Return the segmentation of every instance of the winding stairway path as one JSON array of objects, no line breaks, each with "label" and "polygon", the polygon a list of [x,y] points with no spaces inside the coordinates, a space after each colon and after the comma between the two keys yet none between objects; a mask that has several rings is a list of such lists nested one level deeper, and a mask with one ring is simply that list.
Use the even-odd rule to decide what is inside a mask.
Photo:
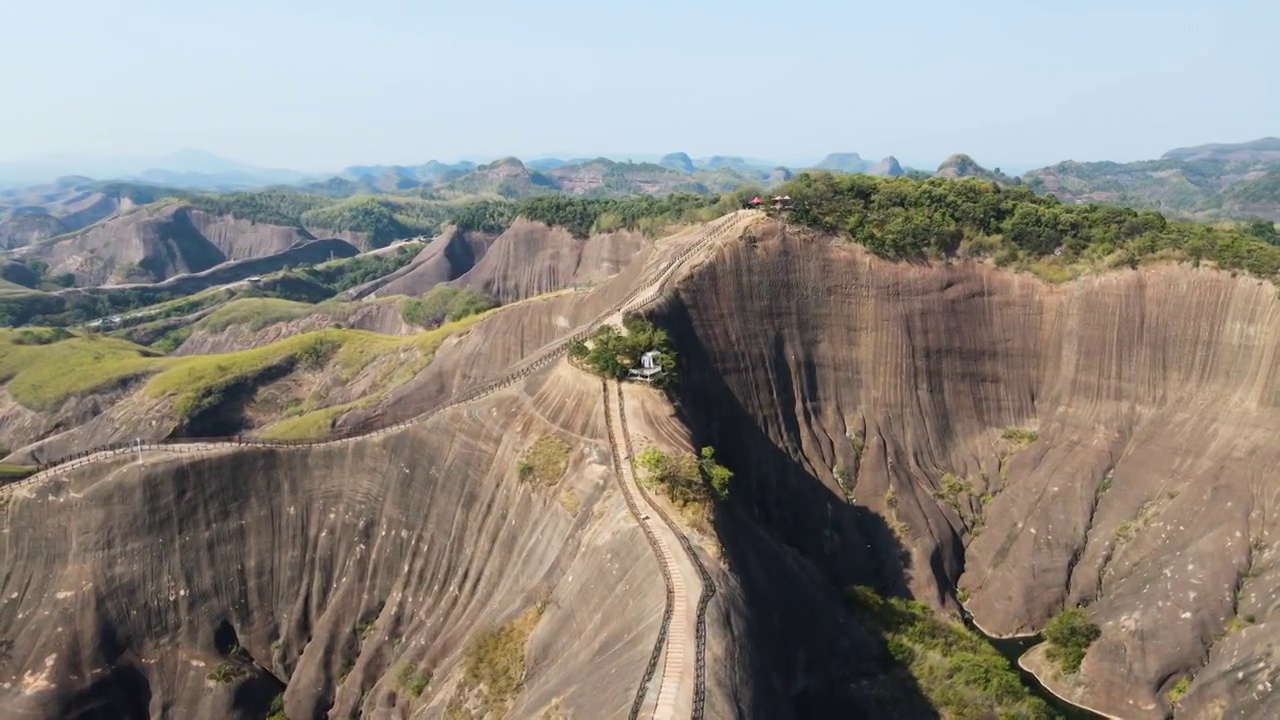
[{"label": "winding stairway path", "polygon": [[[657,720],[668,720],[691,715],[696,683],[684,680],[696,678],[696,669],[692,663],[693,656],[688,653],[689,640],[695,636],[696,624],[691,623],[686,577],[692,577],[701,595],[701,584],[679,560],[674,549],[679,544],[671,529],[646,511],[647,499],[637,482],[627,437],[620,395],[611,400],[612,391],[617,387],[616,381],[603,383],[603,400],[606,413],[606,423],[617,476],[628,507],[641,526],[660,563],[668,591],[667,602],[653,659],[662,658],[662,672],[658,678],[656,699],[651,717]],[[632,711],[632,718],[637,717],[646,700],[649,677],[646,673]],[[655,668],[651,662],[649,673]]]}]

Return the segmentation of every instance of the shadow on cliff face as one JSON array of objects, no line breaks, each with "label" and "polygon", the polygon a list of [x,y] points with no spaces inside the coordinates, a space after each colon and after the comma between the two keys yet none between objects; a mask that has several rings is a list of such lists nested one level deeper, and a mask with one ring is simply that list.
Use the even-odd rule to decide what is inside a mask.
[{"label": "shadow on cliff face", "polygon": [[219,391],[217,397],[205,407],[192,414],[183,425],[169,436],[175,438],[214,438],[235,436],[252,427],[246,416],[248,405],[252,402],[260,387],[288,376],[294,369],[293,362],[276,363],[254,377],[233,383]]},{"label": "shadow on cliff face", "polygon": [[80,720],[146,720],[150,717],[149,708],[151,697],[150,686],[143,672],[130,665],[114,666],[83,690],[70,697],[64,706],[59,708],[58,716]]},{"label": "shadow on cliff face", "polygon": [[[843,595],[849,584],[869,585],[888,595],[905,595],[911,555],[878,514],[842,500],[767,435],[760,423],[738,401],[706,352],[683,305],[675,301],[662,308],[654,319],[670,333],[681,353],[677,407],[697,446],[714,445],[718,459],[735,472],[729,502],[717,509],[714,522],[728,565],[740,583],[740,598],[746,616],[744,666],[736,669],[749,696],[737,701],[743,716],[784,718],[885,717],[894,714],[915,718],[938,717],[911,676],[886,653],[884,639],[854,619]],[[778,397],[778,407],[795,407],[795,398]],[[777,420],[789,426],[796,418],[784,416]]]},{"label": "shadow on cliff face", "polygon": [[125,641],[110,623],[101,623],[97,629],[96,647],[85,648],[91,657],[96,656],[106,671],[98,674],[76,692],[51,698],[51,704],[45,708],[54,712],[56,717],[84,720],[145,720],[150,717],[149,707],[152,699],[151,685],[145,673],[136,666],[136,658],[130,654]]}]

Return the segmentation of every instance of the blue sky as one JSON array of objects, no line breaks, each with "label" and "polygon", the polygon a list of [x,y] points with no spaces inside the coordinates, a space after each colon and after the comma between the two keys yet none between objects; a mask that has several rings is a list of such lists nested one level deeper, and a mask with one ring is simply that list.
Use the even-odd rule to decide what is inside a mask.
[{"label": "blue sky", "polygon": [[258,165],[321,171],[358,163],[412,163],[469,156],[688,152],[692,155],[733,154],[789,161],[815,160],[830,151],[847,151],[932,166],[952,152],[968,152],[985,165],[1028,166],[1063,160],[1151,158],[1174,146],[1280,135],[1280,4],[1271,0],[1181,0],[902,2],[663,0],[621,3],[578,0],[441,2],[298,0],[167,1],[0,0],[0,63],[5,75],[0,123],[0,160],[51,152],[157,155],[192,146]]}]

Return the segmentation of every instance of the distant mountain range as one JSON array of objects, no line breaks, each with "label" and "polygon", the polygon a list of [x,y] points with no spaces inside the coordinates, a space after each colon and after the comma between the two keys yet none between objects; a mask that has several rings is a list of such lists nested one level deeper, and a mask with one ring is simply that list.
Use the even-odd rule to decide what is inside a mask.
[{"label": "distant mountain range", "polygon": [[[380,165],[352,166],[333,173],[306,173],[294,170],[264,168],[232,160],[202,150],[188,149],[157,157],[80,158],[71,156],[42,156],[0,163],[0,188],[15,188],[49,184],[68,176],[128,181],[199,191],[223,191],[255,189],[273,185],[303,186],[326,194],[345,195],[360,192],[397,192],[445,184],[475,170],[481,164],[471,161],[448,163],[433,160],[421,165]],[[889,157],[879,163],[861,160],[857,153],[834,153],[815,165],[791,164],[734,156],[715,156],[695,159],[680,151],[662,156],[541,157],[521,163],[531,171],[541,173],[607,161],[643,168],[658,167],[688,175],[729,171],[758,182],[811,167],[848,172],[895,175],[904,171],[895,159]],[[486,164],[506,161],[503,157]]]},{"label": "distant mountain range", "polygon": [[1166,152],[1160,160],[1177,160],[1186,161],[1209,160],[1252,162],[1280,161],[1280,138],[1270,137],[1253,141],[1233,144],[1227,143],[1210,144],[1176,149]]},{"label": "distant mountain range", "polygon": [[[785,181],[802,168],[790,168],[734,156],[717,156],[695,159],[680,151],[649,161],[634,162],[603,157],[589,158],[561,158],[547,157],[524,161],[510,156],[481,165],[468,161],[450,164],[433,161],[417,166],[350,166],[332,177],[294,184],[305,191],[337,197],[360,193],[393,193],[416,192],[424,197],[447,198],[480,194],[511,198],[541,193],[560,192],[593,197],[638,193],[660,194],[672,192],[708,193],[728,191],[746,184],[769,186]],[[892,157],[880,163],[869,163],[855,172],[896,176],[905,172]]]},{"label": "distant mountain range", "polygon": [[1026,173],[1020,179],[1035,192],[1054,195],[1064,202],[1087,202],[1153,209],[1169,215],[1202,220],[1234,219],[1255,217],[1280,222],[1280,138],[1264,138],[1256,141],[1232,144],[1212,144],[1170,150],[1159,159],[1129,163],[1068,161]]},{"label": "distant mountain range", "polygon": [[1066,203],[1091,202],[1155,209],[1170,215],[1206,220],[1252,218],[1280,220],[1280,137],[1241,143],[1203,145],[1170,150],[1159,159],[1129,163],[1067,161],[1014,176],[985,168],[967,154],[953,155],[931,172],[904,167],[892,156],[875,161],[853,152],[832,153],[811,166],[789,166],[737,156],[693,157],[683,151],[639,159],[539,157],[526,162],[512,156],[481,164],[471,161],[448,163],[433,160],[420,165],[356,165],[334,173],[308,174],[290,170],[262,168],[230,160],[199,150],[186,150],[158,158],[113,158],[78,163],[72,158],[30,158],[22,163],[0,164],[0,247],[20,246],[77,229],[102,218],[169,195],[259,189],[311,194],[338,199],[361,195],[402,195],[431,201],[489,197],[515,199],[556,192],[585,197],[616,197],[633,194],[718,193],[753,185],[764,191],[807,169],[886,176],[976,177],[1003,184],[1024,184],[1039,194],[1053,194]]},{"label": "distant mountain range", "polygon": [[[145,183],[191,190],[219,191],[253,189],[274,185],[308,185],[319,189],[327,182],[331,193],[342,194],[353,192],[398,192],[450,182],[482,165],[505,160],[500,157],[484,163],[469,161],[448,163],[432,160],[420,165],[373,165],[348,167],[336,172],[309,173],[288,169],[265,168],[225,158],[203,150],[186,149],[160,157],[79,157],[67,155],[32,156],[18,161],[0,161],[0,189],[49,184],[66,175]],[[811,169],[890,176],[924,171],[903,166],[893,155],[877,161],[852,152],[832,152],[817,163],[788,163],[736,156],[714,156],[697,159],[682,151],[661,155],[632,155],[621,153],[592,157],[537,157],[522,162],[533,172],[544,172],[606,160],[643,167],[653,165],[688,175],[727,170],[766,180],[783,168],[790,173]],[[1219,143],[1169,150],[1159,160],[1191,162],[1210,160],[1238,162],[1280,162],[1280,137],[1233,144]]]},{"label": "distant mountain range", "polygon": [[16,161],[0,162],[0,187],[29,186],[50,183],[64,176],[86,176],[103,179],[125,180],[192,189],[222,190],[255,187],[272,184],[291,184],[305,181],[315,175],[292,170],[264,168],[227,159],[202,150],[185,149],[168,155],[156,157],[83,157],[54,155],[36,156]]}]

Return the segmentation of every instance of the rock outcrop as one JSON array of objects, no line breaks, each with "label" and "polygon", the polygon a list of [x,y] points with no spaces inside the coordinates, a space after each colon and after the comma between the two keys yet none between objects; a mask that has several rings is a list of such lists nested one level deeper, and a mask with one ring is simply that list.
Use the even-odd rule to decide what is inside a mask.
[{"label": "rock outcrop", "polygon": [[816,165],[814,169],[851,173],[857,173],[864,172],[871,164],[854,151],[849,153],[830,153]]},{"label": "rock outcrop", "polygon": [[904,171],[896,158],[892,156],[888,156],[882,160],[875,166],[868,171],[868,174],[877,176],[894,177],[903,175]]},{"label": "rock outcrop", "polygon": [[0,218],[0,248],[8,249],[26,246],[58,235],[65,231],[65,225],[57,218],[43,211],[39,212],[15,213],[7,218]]},{"label": "rock outcrop", "polygon": [[973,177],[991,180],[997,180],[997,175],[979,164],[969,155],[962,153],[957,153],[949,157],[940,164],[936,172],[936,176],[954,179],[958,178]]},{"label": "rock outcrop", "polygon": [[663,156],[659,162],[660,166],[686,174],[692,174],[696,168],[690,156],[683,152],[675,152]]}]

